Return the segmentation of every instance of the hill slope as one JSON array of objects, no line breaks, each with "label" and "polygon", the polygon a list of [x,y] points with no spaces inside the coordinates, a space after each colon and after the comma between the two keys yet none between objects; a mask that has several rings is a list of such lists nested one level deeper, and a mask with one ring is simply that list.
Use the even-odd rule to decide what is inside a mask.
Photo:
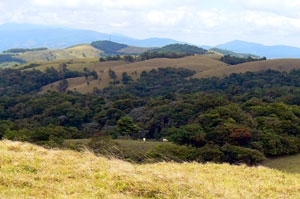
[{"label": "hill slope", "polygon": [[273,59],[271,60],[249,62],[232,66],[223,68],[213,69],[202,72],[200,76],[198,77],[209,77],[216,76],[220,77],[232,74],[233,73],[238,73],[253,72],[271,69],[274,70],[280,71],[284,71],[288,72],[294,69],[300,69],[300,59]]},{"label": "hill slope", "polygon": [[84,45],[79,45],[63,49],[52,49],[39,51],[20,53],[16,54],[15,57],[24,60],[28,62],[37,61],[47,61],[63,59],[67,59],[88,58],[93,58],[100,57],[100,55],[104,52],[98,49],[97,49],[92,46],[87,44],[82,44]]},{"label": "hill slope", "polygon": [[[59,60],[47,62],[35,62],[40,65],[34,68],[38,70],[44,70],[48,67],[54,67],[58,68],[61,64],[66,63],[69,70],[82,71],[86,67],[97,72],[99,77],[99,80],[90,79],[86,79],[83,77],[68,79],[69,83],[69,90],[76,90],[83,93],[93,92],[94,88],[102,89],[109,86],[111,79],[108,72],[110,68],[117,73],[117,80],[121,81],[122,73],[126,72],[134,79],[138,78],[140,73],[143,71],[149,71],[153,69],[171,67],[180,68],[180,67],[195,71],[197,73],[192,77],[199,78],[203,78],[216,76],[221,77],[235,73],[241,73],[249,71],[252,72],[266,70],[270,69],[288,72],[293,69],[300,69],[300,59],[280,59],[261,61],[251,62],[235,65],[234,66],[226,64],[220,60],[221,56],[213,55],[197,55],[174,59],[160,58],[137,62],[132,63],[123,61],[119,61],[99,62],[98,58],[90,59],[73,59]],[[44,91],[52,88],[56,88],[58,82],[44,87]]]},{"label": "hill slope", "polygon": [[223,44],[215,46],[218,48],[225,49],[240,53],[248,53],[260,56],[265,56],[272,59],[275,58],[300,58],[300,48],[288,46],[281,45],[271,46],[266,46],[261,44],[255,43],[247,42],[236,40]]},{"label": "hill slope", "polygon": [[227,164],[214,164],[210,163],[206,164],[188,163],[181,164],[173,163],[165,163],[141,165],[135,165],[118,160],[110,160],[101,157],[97,157],[91,153],[87,152],[83,153],[64,150],[48,150],[31,144],[27,144],[19,142],[1,141],[0,144],[1,173],[0,182],[0,197],[8,199],[17,198],[36,198],[40,199],[53,198],[164,198],[226,198],[230,199],[239,198],[297,198],[300,190],[300,178],[299,174],[295,175],[261,167],[232,166]]}]

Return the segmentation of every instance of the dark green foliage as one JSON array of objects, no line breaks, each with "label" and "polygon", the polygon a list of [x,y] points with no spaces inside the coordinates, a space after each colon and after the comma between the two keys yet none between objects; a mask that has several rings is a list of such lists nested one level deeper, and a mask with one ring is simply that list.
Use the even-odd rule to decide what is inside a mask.
[{"label": "dark green foliage", "polygon": [[139,57],[139,59],[142,61],[151,59],[160,58],[168,58],[172,59],[186,57],[186,56],[190,56],[195,55],[191,53],[179,52],[146,52],[142,53]]},{"label": "dark green foliage", "polygon": [[44,72],[36,70],[20,71],[22,70],[6,69],[0,70],[0,96],[8,95],[9,96],[21,94],[26,94],[31,92],[35,92],[44,86],[63,79],[82,76],[83,73],[70,71],[67,68],[64,72],[62,71],[58,71],[53,68],[49,68]]},{"label": "dark green foliage", "polygon": [[169,44],[171,45],[164,46],[164,47],[152,50],[149,52],[158,52],[165,53],[169,52],[178,53],[182,53],[199,54],[208,54],[208,51],[202,48],[197,47],[197,46],[185,44]]},{"label": "dark green foliage", "polygon": [[181,146],[172,144],[164,144],[156,147],[147,153],[147,157],[150,159],[158,161],[163,161],[161,160],[168,161],[184,162],[191,161],[197,161],[201,162],[202,160],[197,151],[195,148],[185,146]]},{"label": "dark green foliage", "polygon": [[252,57],[257,59],[261,57],[251,54],[237,53],[229,50],[217,48],[211,48],[210,50],[221,53],[221,54],[226,55],[231,55],[229,56],[234,57],[245,58]]},{"label": "dark green foliage", "polygon": [[264,155],[260,152],[256,150],[246,148],[237,146],[229,145],[224,145],[221,149],[221,150],[224,154],[225,157],[224,158],[225,161],[230,163],[233,164],[245,163],[249,165],[255,165],[265,160],[265,159]]},{"label": "dark green foliage", "polygon": [[254,58],[250,56],[246,58],[237,57],[228,55],[226,55],[222,57],[221,60],[222,61],[225,63],[232,65],[235,65],[248,62],[259,61],[266,60],[266,57],[260,58]]},{"label": "dark green foliage", "polygon": [[130,76],[125,72],[123,72],[122,75],[122,80],[123,84],[128,84],[133,81],[132,77]]},{"label": "dark green foliage", "polygon": [[27,61],[17,58],[13,57],[13,55],[7,54],[0,54],[0,63],[11,62],[19,62],[21,64],[25,64],[26,62]]},{"label": "dark green foliage", "polygon": [[105,52],[106,55],[112,55],[123,54],[119,52],[121,49],[128,47],[128,46],[124,44],[120,44],[115,42],[107,41],[94,41],[96,42],[92,42],[91,45],[96,48]]},{"label": "dark green foliage", "polygon": [[[178,68],[162,68],[141,73],[140,79],[118,87],[113,85],[109,88],[94,94],[82,94],[69,91],[65,93],[56,92],[36,93],[41,86],[56,81],[64,81],[66,77],[91,73],[87,68],[81,73],[74,73],[68,70],[63,64],[60,71],[50,68],[43,72],[38,71],[0,70],[0,137],[53,145],[61,143],[64,138],[88,138],[94,135],[108,135],[114,138],[125,136],[130,139],[138,139],[145,138],[152,140],[161,140],[165,138],[175,143],[165,146],[160,146],[147,155],[156,160],[195,161],[203,162],[207,161],[254,164],[261,162],[265,156],[269,157],[299,153],[300,147],[300,72],[296,70],[289,73],[268,70],[256,73],[234,74],[222,79],[217,78],[201,79],[186,79],[196,73],[189,70]],[[144,162],[145,154],[136,153],[131,150],[127,150],[124,156],[119,152],[113,152],[125,159],[133,159],[138,162]],[[109,141],[112,147],[119,147]],[[111,77],[116,79],[112,70]]]},{"label": "dark green foliage", "polygon": [[2,52],[4,53],[21,53],[35,51],[40,51],[49,49],[45,47],[42,47],[38,48],[15,48],[9,49],[5,51]]},{"label": "dark green foliage", "polygon": [[136,125],[136,123],[135,125],[133,119],[131,117],[125,116],[127,117],[122,117],[119,121],[118,119],[117,125],[117,127],[116,125],[118,132],[119,130],[120,135],[125,136],[127,135],[132,136],[135,134],[137,134],[140,129],[141,128]]},{"label": "dark green foliage", "polygon": [[109,76],[110,78],[115,80],[117,77],[116,73],[112,70],[110,68],[109,70]]}]

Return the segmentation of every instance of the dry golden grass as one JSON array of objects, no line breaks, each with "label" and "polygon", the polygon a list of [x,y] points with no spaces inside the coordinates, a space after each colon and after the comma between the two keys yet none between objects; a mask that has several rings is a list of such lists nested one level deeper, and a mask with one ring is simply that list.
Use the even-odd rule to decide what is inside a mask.
[{"label": "dry golden grass", "polygon": [[300,69],[300,59],[273,59],[271,60],[261,61],[244,63],[242,64],[220,68],[207,70],[203,72],[198,76],[201,77],[207,77],[218,76],[220,77],[232,74],[233,73],[244,73],[250,71],[250,72],[254,72],[271,69],[274,70],[280,71],[284,71],[288,72],[292,70],[293,69]]},{"label": "dry golden grass", "polygon": [[93,154],[89,152],[77,152],[66,150],[49,150],[30,144],[18,142],[6,141],[0,141],[0,198],[10,199],[14,198],[59,199],[65,199],[70,198],[74,199],[101,198],[117,199],[136,198],[162,198],[169,199],[184,198],[188,199],[199,198],[210,199],[219,198],[230,199],[241,198],[245,199],[249,198],[253,199],[258,198],[299,198],[300,186],[300,175],[294,175],[262,167],[233,166],[226,164],[216,164],[210,163],[206,164],[188,163],[181,164],[177,163],[164,163],[140,165],[136,165],[114,159],[110,160],[102,157],[97,157]]},{"label": "dry golden grass", "polygon": [[88,58],[95,58],[100,57],[100,54],[104,52],[88,44],[84,44],[82,45],[78,45],[73,47],[62,49],[53,49],[38,51],[29,52],[21,53],[14,57],[22,59],[28,62],[37,61],[45,61],[54,60],[67,59]]},{"label": "dry golden grass", "polygon": [[[91,70],[96,70],[101,80],[85,79],[85,77],[68,79],[69,83],[69,90],[76,90],[83,93],[90,93],[96,88],[102,89],[109,86],[111,79],[108,74],[109,68],[115,71],[120,81],[121,81],[122,73],[127,72],[134,79],[138,78],[142,71],[149,71],[153,69],[169,67],[173,67],[177,68],[181,67],[195,71],[196,71],[195,78],[203,78],[216,76],[221,77],[235,73],[253,72],[271,69],[281,71],[289,71],[293,69],[300,69],[300,59],[278,59],[246,63],[232,66],[219,61],[221,56],[217,55],[197,55],[176,59],[172,59],[162,58],[154,59],[138,62],[130,63],[123,61],[118,61],[102,62],[100,63],[98,58],[72,59],[57,60],[48,62],[34,62],[42,65],[34,69],[42,70],[42,71],[49,67],[59,68],[65,62],[70,70],[82,71],[85,66]],[[56,88],[57,82],[43,88],[44,91],[52,88]]]},{"label": "dry golden grass", "polygon": [[[67,64],[69,69],[74,70],[82,71],[85,66],[91,70],[96,70],[101,80],[95,80],[91,79],[87,80],[84,77],[68,79],[69,85],[69,90],[76,90],[83,93],[88,93],[92,92],[95,87],[101,89],[108,87],[111,80],[108,74],[109,68],[116,72],[118,78],[121,82],[122,73],[125,72],[132,76],[133,79],[136,79],[142,71],[149,71],[153,69],[163,68],[168,67],[174,67],[179,68],[181,67],[196,71],[198,73],[193,77],[200,77],[202,72],[212,69],[217,70],[217,69],[227,67],[227,65],[219,60],[221,56],[211,55],[197,55],[176,59],[171,59],[163,58],[147,60],[146,61],[130,63],[122,61],[100,62],[96,59],[65,60],[60,60],[42,63],[39,63],[43,65],[35,69],[44,70],[48,67],[52,66],[57,68],[63,63],[71,63]],[[58,82],[56,82],[43,88],[44,91],[52,88],[56,88]]]}]

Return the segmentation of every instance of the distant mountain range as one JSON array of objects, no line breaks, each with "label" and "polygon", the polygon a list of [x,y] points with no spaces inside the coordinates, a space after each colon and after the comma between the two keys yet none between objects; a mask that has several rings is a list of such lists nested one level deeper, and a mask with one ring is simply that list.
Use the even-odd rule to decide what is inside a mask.
[{"label": "distant mountain range", "polygon": [[[181,43],[181,44],[186,43],[166,38],[159,38],[137,39],[118,34],[110,34],[87,30],[83,30],[67,28],[55,26],[36,25],[28,24],[8,23],[6,24],[0,25],[0,52],[12,48],[31,48],[46,47],[52,49],[60,49],[79,44],[85,44],[101,40],[108,40],[132,46],[149,48],[152,47],[162,47],[170,44]],[[275,58],[300,58],[300,48],[281,45],[271,46],[267,46],[260,44],[237,40],[212,47],[207,45],[199,46],[206,49],[215,48],[222,49],[239,53],[258,55],[262,57],[265,56],[270,59]]]},{"label": "distant mountain range", "polygon": [[261,44],[248,42],[237,40],[222,44],[215,47],[228,50],[233,51],[239,53],[248,53],[260,56],[264,56],[270,59],[279,58],[300,58],[300,48],[288,46],[281,45],[271,46],[266,46]]},{"label": "distant mountain range", "polygon": [[88,30],[82,30],[67,28],[52,26],[25,24],[9,23],[7,24],[0,25],[0,51],[12,48],[29,48],[46,47],[52,49],[58,49],[80,44],[89,43],[100,40],[109,40],[120,43],[126,44],[131,46],[146,47],[161,47],[170,44],[179,43],[183,43],[178,41],[166,38],[152,38],[141,40],[117,34],[109,34]]}]

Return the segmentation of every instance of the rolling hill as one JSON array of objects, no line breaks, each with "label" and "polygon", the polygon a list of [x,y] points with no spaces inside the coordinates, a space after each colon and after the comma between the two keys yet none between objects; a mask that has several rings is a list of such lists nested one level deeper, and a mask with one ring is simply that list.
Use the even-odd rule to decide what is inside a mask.
[{"label": "rolling hill", "polygon": [[[271,69],[282,71],[289,71],[293,69],[300,69],[300,59],[279,59],[244,63],[232,66],[220,61],[221,56],[215,55],[196,55],[175,59],[159,58],[143,61],[130,63],[125,61],[117,61],[99,62],[98,58],[90,59],[72,59],[60,60],[45,62],[33,62],[38,65],[33,68],[44,71],[48,67],[60,67],[64,62],[70,70],[81,71],[86,67],[91,70],[95,70],[98,74],[99,78],[98,80],[92,79],[87,79],[83,77],[68,79],[69,85],[69,90],[75,90],[84,93],[93,92],[94,88],[102,89],[109,86],[110,79],[108,70],[114,70],[117,76],[117,80],[121,81],[122,73],[126,72],[134,79],[138,78],[142,71],[149,71],[153,69],[170,67],[181,68],[185,68],[196,72],[193,78],[221,77],[235,73],[243,73],[248,71],[252,72]],[[43,87],[44,91],[51,89],[56,88],[58,82]]]},{"label": "rolling hill", "polygon": [[259,58],[259,56],[251,54],[239,53],[238,53],[228,50],[217,48],[211,48],[208,50],[219,53],[223,55],[228,55],[241,58],[249,58],[247,57]]},{"label": "rolling hill", "polygon": [[120,160],[98,157],[89,152],[78,152],[67,150],[51,150],[27,143],[15,142],[5,140],[0,142],[1,175],[0,180],[0,197],[8,199],[19,198],[37,198],[41,199],[56,198],[132,198],[163,198],[167,199],[186,198],[220,198],[224,199],[245,198],[296,198],[299,196],[300,184],[299,174],[291,174],[263,167],[234,166],[227,164],[217,164],[209,163],[205,164],[191,163],[163,163],[139,165],[121,161]]},{"label": "rolling hill", "polygon": [[67,59],[93,58],[99,58],[100,56],[123,55],[129,54],[134,55],[140,54],[154,48],[145,48],[133,46],[130,46],[109,41],[98,41],[96,42],[92,42],[92,44],[82,44],[62,49],[40,49],[42,50],[34,49],[35,50],[18,49],[19,51],[23,51],[25,52],[11,53],[17,49],[9,49],[7,53],[0,54],[0,67],[7,67],[23,64],[27,62],[42,61],[49,61]]}]

